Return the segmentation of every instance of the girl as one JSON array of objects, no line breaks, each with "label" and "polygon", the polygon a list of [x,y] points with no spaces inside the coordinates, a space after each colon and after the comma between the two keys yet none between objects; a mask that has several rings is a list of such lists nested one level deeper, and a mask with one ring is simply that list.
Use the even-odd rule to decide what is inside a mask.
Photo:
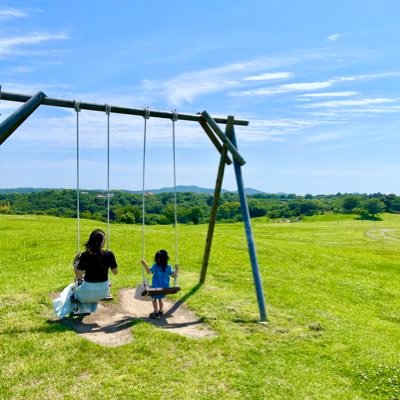
[{"label": "girl", "polygon": [[[146,261],[142,258],[142,264],[146,270],[148,274],[152,273],[153,276],[152,281],[152,288],[168,288],[170,285],[170,277],[178,277],[178,265],[175,266],[175,271],[173,271],[171,266],[168,263],[169,258],[168,254],[166,250],[159,250],[155,255],[154,261],[155,262],[150,269]],[[154,312],[150,313],[149,318],[160,318],[164,314],[163,307],[163,299],[166,295],[161,294],[152,296],[153,300],[153,304]]]}]

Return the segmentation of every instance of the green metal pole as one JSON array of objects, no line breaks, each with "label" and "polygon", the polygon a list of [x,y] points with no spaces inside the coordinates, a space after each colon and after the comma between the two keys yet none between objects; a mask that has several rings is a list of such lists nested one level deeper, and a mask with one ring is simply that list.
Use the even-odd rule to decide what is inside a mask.
[{"label": "green metal pole", "polygon": [[[240,164],[234,159],[234,167],[237,183],[240,202],[247,241],[253,276],[254,283],[255,285],[260,317],[261,322],[265,322],[268,321],[261,277],[258,264],[255,245],[251,227],[250,216],[245,191],[243,178]],[[233,125],[232,124],[231,143],[237,148],[236,138]]]},{"label": "green metal pole", "polygon": [[[30,115],[42,104],[42,103],[46,96],[43,92],[38,92],[33,96],[24,104],[7,118],[0,124],[0,146]],[[2,98],[4,99],[4,92]]]},{"label": "green metal pole", "polygon": [[[200,122],[203,118],[201,114],[193,114],[179,113],[167,111],[154,110],[146,108],[131,108],[112,105],[108,105],[111,107],[111,113],[130,115],[135,115],[144,117],[146,112],[148,112],[150,117],[155,118],[163,118],[172,120],[175,116],[179,120]],[[75,109],[75,101],[71,100],[59,99],[46,97],[43,101],[41,105]],[[1,95],[1,99],[5,101],[26,102],[33,96],[2,91]],[[106,104],[100,104],[84,102],[80,102],[80,109],[84,110],[106,112]],[[248,126],[250,121],[244,120],[234,119],[234,125]],[[215,123],[227,124],[227,119],[223,118],[214,118]]]}]

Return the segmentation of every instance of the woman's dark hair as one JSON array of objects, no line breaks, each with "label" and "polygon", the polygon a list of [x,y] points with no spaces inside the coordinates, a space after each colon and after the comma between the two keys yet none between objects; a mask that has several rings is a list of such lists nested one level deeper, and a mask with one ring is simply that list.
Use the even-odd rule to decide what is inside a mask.
[{"label": "woman's dark hair", "polygon": [[100,253],[102,250],[102,244],[104,240],[105,236],[105,232],[100,229],[95,229],[90,235],[89,239],[85,244],[86,250],[91,253],[96,254]]},{"label": "woman's dark hair", "polygon": [[159,250],[155,255],[154,262],[155,260],[156,264],[161,266],[163,271],[164,273],[168,264],[169,257],[167,251],[165,250]]}]

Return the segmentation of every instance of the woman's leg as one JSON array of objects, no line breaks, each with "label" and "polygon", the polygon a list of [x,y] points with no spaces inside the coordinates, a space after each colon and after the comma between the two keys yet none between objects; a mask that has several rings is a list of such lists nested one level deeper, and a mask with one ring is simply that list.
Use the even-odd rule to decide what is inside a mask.
[{"label": "woman's leg", "polygon": [[109,283],[107,280],[106,282],[94,283],[83,281],[81,285],[76,289],[76,298],[82,303],[96,303],[103,299],[107,296],[109,288]]}]

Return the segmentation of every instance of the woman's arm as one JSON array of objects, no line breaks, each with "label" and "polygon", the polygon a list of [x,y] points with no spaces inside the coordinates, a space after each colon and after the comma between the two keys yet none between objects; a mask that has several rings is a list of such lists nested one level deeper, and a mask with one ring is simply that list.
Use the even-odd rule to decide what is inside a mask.
[{"label": "woman's arm", "polygon": [[150,274],[150,272],[151,272],[149,267],[146,261],[144,260],[146,259],[142,259],[141,262],[147,273]]},{"label": "woman's arm", "polygon": [[118,267],[114,267],[116,268],[111,269],[111,271],[114,275],[118,274]]},{"label": "woman's arm", "polygon": [[81,253],[78,253],[74,258],[73,264],[74,268],[75,277],[78,279],[83,279],[84,275],[84,271],[78,269],[79,264],[81,255]]}]

